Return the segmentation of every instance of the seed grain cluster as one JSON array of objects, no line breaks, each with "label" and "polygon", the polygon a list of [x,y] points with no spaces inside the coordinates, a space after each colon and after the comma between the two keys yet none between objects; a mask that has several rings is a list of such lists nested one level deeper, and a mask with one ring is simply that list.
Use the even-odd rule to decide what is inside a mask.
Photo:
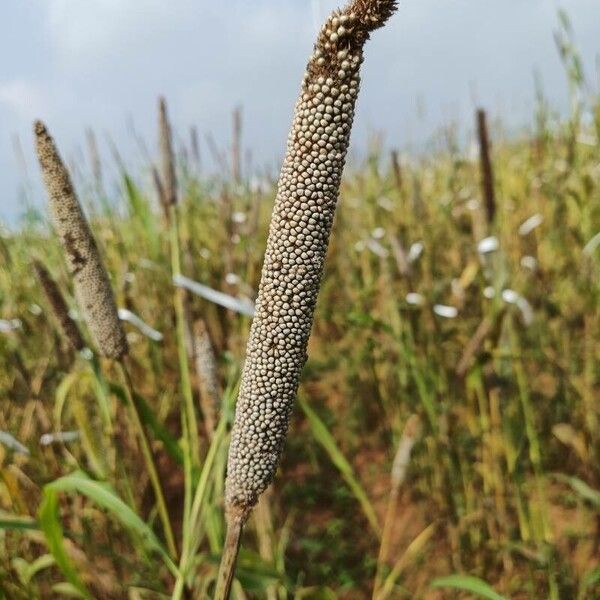
[{"label": "seed grain cluster", "polygon": [[161,200],[166,207],[168,207],[177,203],[177,183],[172,140],[172,132],[168,116],[166,100],[162,96],[159,100],[159,144],[161,161],[162,179],[162,193]]},{"label": "seed grain cluster", "polygon": [[273,212],[256,306],[256,314],[251,329],[229,453],[226,498],[228,511],[247,513],[273,479],[282,451],[303,365],[331,229],[359,88],[359,71],[363,58],[363,46],[371,31],[383,25],[396,8],[394,0],[356,0],[341,11],[336,11],[323,26],[306,70],[295,112]]},{"label": "seed grain cluster", "polygon": [[217,365],[213,347],[208,330],[204,321],[201,319],[196,322],[194,329],[194,346],[195,364],[198,380],[200,392],[201,409],[204,419],[206,432],[211,440],[213,438],[219,416],[219,401],[220,395]]},{"label": "seed grain cluster", "polygon": [[66,256],[68,267],[74,279],[76,298],[97,347],[104,356],[116,359],[122,358],[128,350],[125,334],[118,316],[115,300],[107,273],[102,263],[99,252],[74,190],[68,173],[61,159],[54,142],[43,123],[37,121],[34,127],[36,137],[37,151],[44,182],[49,198],[49,205],[55,228],[61,240]]},{"label": "seed grain cluster", "polygon": [[63,297],[57,284],[48,271],[40,261],[34,260],[33,265],[36,275],[55,316],[65,336],[75,350],[80,351],[86,346],[77,325],[71,317],[66,302]]}]

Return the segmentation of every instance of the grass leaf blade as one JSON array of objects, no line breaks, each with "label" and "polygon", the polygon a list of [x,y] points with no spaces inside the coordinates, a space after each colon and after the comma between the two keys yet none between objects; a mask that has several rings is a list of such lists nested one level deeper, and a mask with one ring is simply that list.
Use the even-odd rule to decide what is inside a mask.
[{"label": "grass leaf blade", "polygon": [[312,433],[319,444],[323,447],[353,493],[361,506],[368,521],[378,537],[381,535],[381,529],[373,507],[368,497],[363,488],[357,479],[351,466],[337,445],[333,437],[323,422],[303,398],[299,398],[299,403],[309,421]]},{"label": "grass leaf blade", "polygon": [[139,535],[150,550],[157,552],[162,558],[165,564],[173,574],[177,574],[177,568],[169,557],[168,553],[148,524],[144,521],[106,484],[92,480],[82,472],[75,472],[69,475],[62,477],[47,485],[45,489],[54,494],[61,492],[76,492],[82,494],[101,507],[112,513],[123,526]]},{"label": "grass leaf blade", "polygon": [[82,596],[88,600],[92,600],[92,597],[78,575],[75,567],[71,561],[65,549],[63,531],[59,517],[58,496],[57,491],[46,486],[39,512],[39,521],[47,543],[49,550],[66,579]]},{"label": "grass leaf blade", "polygon": [[481,598],[488,600],[506,600],[506,598],[497,593],[491,586],[484,581],[474,576],[460,575],[452,575],[445,577],[437,578],[431,583],[431,587],[438,588],[449,588],[471,592]]}]

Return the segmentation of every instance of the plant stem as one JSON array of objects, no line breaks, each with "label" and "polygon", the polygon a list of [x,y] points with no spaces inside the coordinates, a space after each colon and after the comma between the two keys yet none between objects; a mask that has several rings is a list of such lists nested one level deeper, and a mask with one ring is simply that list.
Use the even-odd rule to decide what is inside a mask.
[{"label": "plant stem", "polygon": [[227,531],[219,571],[218,573],[214,600],[228,600],[230,593],[234,577],[236,564],[245,517],[241,511],[234,514],[231,513],[227,515]]},{"label": "plant stem", "polygon": [[[189,371],[188,355],[186,345],[186,318],[184,306],[184,290],[175,287],[173,298],[176,318],[176,333],[178,357],[181,385],[184,401],[184,405],[181,415],[184,444],[184,498],[182,532],[182,546],[185,550],[189,545],[188,537],[192,527],[191,519],[193,478],[199,466],[200,451],[193,395]],[[176,204],[171,204],[169,209],[171,268],[173,278],[181,273],[179,234]]]},{"label": "plant stem", "polygon": [[[187,421],[189,450],[192,456],[192,466],[196,467],[199,461],[200,451],[194,402],[189,370],[189,362],[186,344],[186,321],[183,298],[184,290],[175,287],[174,302],[176,317],[176,325],[178,356],[182,390],[185,404],[184,413]],[[176,205],[172,205],[170,213],[171,268],[173,277],[181,274],[179,234]]]},{"label": "plant stem", "polygon": [[172,600],[180,600],[182,596],[189,568],[189,564],[196,552],[199,541],[196,535],[202,506],[208,488],[209,478],[214,462],[226,429],[227,419],[223,416],[216,430],[204,462],[195,492],[188,520],[188,530],[184,532],[184,536],[179,567],[179,575],[175,584],[174,590],[171,596]]},{"label": "plant stem", "polygon": [[105,435],[110,438],[114,435],[111,413],[108,389],[108,385],[105,379],[97,356],[93,354],[91,359],[86,362],[94,375],[96,384],[94,387],[95,394],[97,399]]},{"label": "plant stem", "polygon": [[119,361],[119,370],[127,397],[131,418],[137,431],[142,452],[156,500],[159,515],[163,528],[168,550],[172,559],[177,559],[177,550],[170,519],[167,508],[162,488],[154,460],[152,452],[140,415],[135,398],[134,390],[130,375],[124,361]]}]

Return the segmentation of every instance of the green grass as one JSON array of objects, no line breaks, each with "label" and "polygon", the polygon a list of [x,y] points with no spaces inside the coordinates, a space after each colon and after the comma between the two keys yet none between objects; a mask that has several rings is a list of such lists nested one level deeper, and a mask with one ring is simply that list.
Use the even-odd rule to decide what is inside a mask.
[{"label": "green grass", "polygon": [[[491,130],[498,214],[493,224],[486,223],[480,196],[478,158],[466,155],[447,131],[423,157],[403,157],[401,185],[386,154],[375,151],[366,163],[346,170],[301,391],[283,463],[269,498],[244,533],[237,598],[370,598],[390,485],[389,472],[404,425],[411,414],[420,415],[423,426],[400,491],[378,598],[469,598],[598,598],[600,465],[600,284],[600,248],[588,244],[600,230],[600,104],[587,97],[566,121],[557,119],[542,101],[533,130],[508,139],[498,124]],[[150,439],[176,541],[168,545],[141,454],[129,429],[126,406],[132,397],[120,386],[117,366],[103,360],[77,357],[62,338],[31,271],[31,257],[40,256],[68,295],[70,286],[57,241],[46,225],[32,219],[0,239],[0,318],[22,320],[22,328],[0,335],[0,427],[31,450],[28,456],[0,444],[0,597],[181,598],[193,587],[199,598],[210,598],[224,535],[222,504],[227,445],[249,320],[172,287],[173,271],[232,295],[247,296],[257,287],[274,188],[257,191],[249,183],[203,178],[182,158],[179,165],[181,202],[169,225],[142,173],[121,173],[122,194],[108,199],[92,195],[81,199],[95,206],[92,229],[104,253],[119,302],[165,336],[154,342],[126,323],[132,350],[129,370],[141,420]],[[186,322],[204,318],[217,352],[224,393],[220,425],[211,444],[203,432],[197,383],[186,348]],[[81,441],[42,447],[38,438],[45,432],[80,429]],[[514,290],[533,307],[533,321],[526,325],[521,307],[501,299],[503,290]],[[574,95],[581,88],[569,46],[562,48]],[[425,250],[407,271],[401,254],[420,240]],[[500,249],[484,257],[477,252],[478,240],[496,235]],[[518,233],[520,224],[537,212],[544,222],[525,236]],[[433,308],[437,303],[458,308],[457,318],[441,318]],[[422,305],[406,302],[409,291],[422,295]],[[468,347],[465,372],[456,373]],[[584,108],[594,117],[581,125]]]}]

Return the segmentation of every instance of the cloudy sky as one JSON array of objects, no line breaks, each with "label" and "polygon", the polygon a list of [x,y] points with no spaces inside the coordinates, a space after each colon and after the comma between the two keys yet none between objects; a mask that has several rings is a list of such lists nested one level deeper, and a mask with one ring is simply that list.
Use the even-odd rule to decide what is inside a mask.
[{"label": "cloudy sky", "polygon": [[[23,207],[18,192],[25,170],[15,151],[15,139],[19,138],[32,186],[31,198],[38,204],[42,202],[37,171],[31,152],[31,123],[34,118],[44,118],[67,157],[78,156],[84,144],[84,129],[93,126],[102,142],[110,135],[134,169],[143,160],[133,140],[132,127],[154,146],[156,96],[166,94],[177,131],[183,138],[191,123],[224,144],[231,132],[231,110],[237,105],[244,105],[244,145],[251,148],[256,164],[276,165],[282,155],[294,100],[318,24],[337,3],[329,0],[84,0],[0,0],[0,220],[12,220]],[[528,124],[533,109],[533,71],[540,72],[548,96],[556,107],[566,107],[566,83],[553,41],[559,5],[569,12],[590,83],[597,87],[598,73],[600,6],[599,0],[484,0],[401,0],[399,12],[386,29],[378,32],[369,44],[353,141],[355,153],[363,149],[370,131],[384,132],[388,144],[403,148],[420,147],[440,125],[455,119],[469,128],[475,103],[483,105],[514,127]]]}]

